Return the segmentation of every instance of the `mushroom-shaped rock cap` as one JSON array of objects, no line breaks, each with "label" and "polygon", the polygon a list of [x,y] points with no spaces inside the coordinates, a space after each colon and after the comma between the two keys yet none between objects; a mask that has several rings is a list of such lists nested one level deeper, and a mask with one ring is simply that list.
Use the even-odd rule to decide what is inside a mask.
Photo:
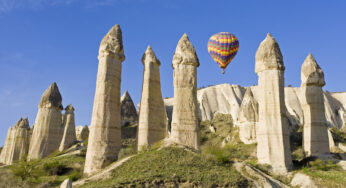
[{"label": "mushroom-shaped rock cap", "polygon": [[117,24],[109,30],[109,31],[104,37],[101,42],[99,50],[99,58],[105,56],[115,56],[119,58],[120,58],[121,62],[125,60],[125,57],[123,47],[122,36],[122,32],[119,25]]},{"label": "mushroom-shaped rock cap", "polygon": [[276,40],[268,33],[266,38],[262,41],[257,50],[255,60],[256,61],[255,66],[255,72],[258,73],[264,70],[285,70],[285,68],[283,62],[283,57],[280,50],[279,46]]},{"label": "mushroom-shaped rock cap", "polygon": [[152,46],[148,46],[144,54],[143,53],[142,62],[143,64],[151,62],[156,63],[158,65],[160,65],[160,61],[157,58],[151,47]]},{"label": "mushroom-shaped rock cap", "polygon": [[309,54],[302,65],[301,72],[301,76],[302,86],[306,86],[311,85],[321,86],[321,87],[325,85],[324,74],[322,70],[314,58],[311,54]]},{"label": "mushroom-shaped rock cap", "polygon": [[29,124],[28,118],[23,118],[25,119],[21,118],[20,119],[14,126],[16,128],[23,128],[30,129]]},{"label": "mushroom-shaped rock cap", "polygon": [[189,40],[189,39],[186,33],[181,37],[181,38],[178,43],[176,50],[173,57],[173,68],[175,64],[182,64],[193,65],[197,67],[199,66],[199,61],[194,47]]},{"label": "mushroom-shaped rock cap", "polygon": [[65,112],[68,113],[73,113],[75,109],[74,108],[71,103],[70,105],[69,105],[65,108]]},{"label": "mushroom-shaped rock cap", "polygon": [[258,104],[254,97],[250,87],[248,87],[246,91],[242,102],[239,110],[238,121],[241,122],[247,122],[245,121],[252,122],[258,122]]},{"label": "mushroom-shaped rock cap", "polygon": [[59,109],[61,110],[63,109],[62,102],[62,98],[57,85],[55,82],[47,89],[46,89],[41,98],[41,100],[39,104],[39,108],[50,108],[54,107]]}]

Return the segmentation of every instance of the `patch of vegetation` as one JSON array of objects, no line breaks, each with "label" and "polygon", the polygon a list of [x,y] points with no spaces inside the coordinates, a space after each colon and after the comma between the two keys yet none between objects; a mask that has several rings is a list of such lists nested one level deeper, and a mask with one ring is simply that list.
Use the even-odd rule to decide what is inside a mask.
[{"label": "patch of vegetation", "polygon": [[331,131],[334,141],[337,142],[346,144],[346,133],[341,131],[334,127],[329,130]]},{"label": "patch of vegetation", "polygon": [[113,178],[100,182],[91,182],[83,187],[120,187],[124,186],[128,187],[135,186],[142,186],[148,183],[152,183],[154,182],[162,186],[166,183],[173,182],[178,183],[189,182],[194,185],[201,185],[205,187],[219,186],[240,187],[248,186],[247,180],[240,175],[230,163],[220,163],[219,161],[204,157],[205,156],[182,148],[170,147],[160,149],[156,148],[154,149],[150,149],[135,156],[112,172]]},{"label": "patch of vegetation", "polygon": [[35,187],[39,185],[46,184],[49,186],[57,186],[61,184],[65,179],[69,178],[73,180],[76,180],[82,177],[83,168],[84,164],[85,157],[77,155],[70,155],[66,156],[49,157],[39,160],[23,161],[19,161],[7,167],[0,169],[0,174],[7,172],[12,175],[13,182],[20,182],[18,186],[14,185],[9,187],[24,187],[27,185],[29,187]]}]

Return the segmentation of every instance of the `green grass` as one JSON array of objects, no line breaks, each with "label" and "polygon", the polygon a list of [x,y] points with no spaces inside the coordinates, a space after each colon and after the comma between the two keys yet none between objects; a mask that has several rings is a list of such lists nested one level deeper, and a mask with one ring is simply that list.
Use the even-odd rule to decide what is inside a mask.
[{"label": "green grass", "polygon": [[154,183],[164,185],[164,183],[173,182],[179,183],[184,182],[189,182],[195,185],[201,185],[205,187],[218,186],[224,186],[237,187],[246,186],[248,183],[234,168],[230,162],[222,163],[216,160],[212,160],[199,153],[197,153],[180,148],[171,147],[159,149],[155,148],[141,153],[130,159],[121,166],[112,172],[112,178],[110,179],[97,182],[92,182],[82,187],[102,187],[135,186],[141,186],[147,183]]},{"label": "green grass", "polygon": [[46,184],[49,186],[57,186],[61,184],[65,179],[69,178],[73,180],[76,180],[82,177],[83,168],[84,164],[85,156],[73,155],[66,156],[62,157],[52,157],[56,155],[52,155],[51,157],[48,157],[41,160],[23,161],[19,161],[10,166],[0,169],[0,174],[4,173],[11,174],[10,179],[6,180],[9,182],[19,182],[18,186],[14,185],[10,187],[20,187],[24,186],[35,187],[39,185]]}]

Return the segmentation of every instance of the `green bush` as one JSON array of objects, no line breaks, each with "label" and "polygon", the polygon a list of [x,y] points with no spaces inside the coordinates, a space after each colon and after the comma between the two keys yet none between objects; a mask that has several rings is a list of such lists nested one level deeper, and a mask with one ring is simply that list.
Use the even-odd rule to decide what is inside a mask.
[{"label": "green bush", "polygon": [[19,177],[22,181],[30,179],[37,180],[37,179],[42,173],[41,169],[37,168],[39,161],[38,160],[34,160],[30,161],[22,160],[24,161],[19,161],[10,167],[10,168],[15,176]]},{"label": "green bush", "polygon": [[340,167],[336,164],[335,164],[331,161],[324,161],[320,159],[318,159],[314,161],[310,161],[308,164],[309,167],[314,170],[320,170],[325,171],[332,170],[336,170]]},{"label": "green bush", "polygon": [[71,178],[71,181],[75,181],[82,177],[82,172],[81,171],[73,170],[68,176],[70,180]]},{"label": "green bush", "polygon": [[43,168],[45,172],[46,172],[50,175],[61,175],[65,174],[68,169],[67,168],[65,164],[63,164],[59,161],[55,160],[55,161],[48,162],[43,164]]}]

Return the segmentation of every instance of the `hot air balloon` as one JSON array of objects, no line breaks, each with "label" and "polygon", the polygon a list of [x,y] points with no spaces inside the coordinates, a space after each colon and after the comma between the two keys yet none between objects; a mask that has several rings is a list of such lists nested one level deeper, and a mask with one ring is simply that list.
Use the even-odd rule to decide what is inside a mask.
[{"label": "hot air balloon", "polygon": [[219,67],[223,69],[222,73],[224,74],[225,70],[227,66],[232,60],[235,56],[236,55],[239,48],[239,42],[237,38],[233,34],[226,32],[221,32],[211,36],[208,42],[208,51],[211,56],[214,60],[214,61],[218,63]]}]

